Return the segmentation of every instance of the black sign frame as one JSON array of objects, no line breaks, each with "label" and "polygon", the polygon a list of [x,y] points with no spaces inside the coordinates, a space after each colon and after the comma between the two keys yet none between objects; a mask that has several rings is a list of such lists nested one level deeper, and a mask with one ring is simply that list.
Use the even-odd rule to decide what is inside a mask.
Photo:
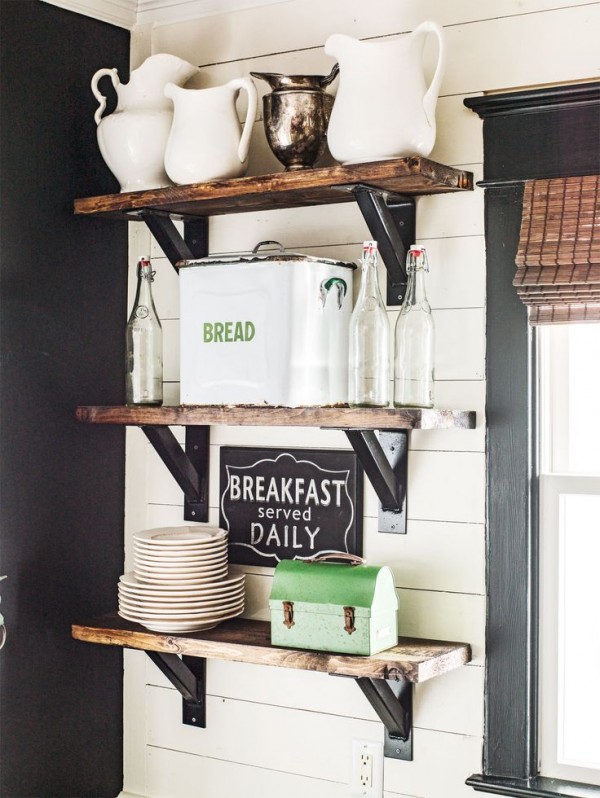
[{"label": "black sign frame", "polygon": [[229,560],[233,563],[274,567],[282,559],[308,559],[317,555],[339,551],[362,556],[363,540],[363,469],[357,456],[352,450],[322,449],[291,449],[221,446],[220,451],[220,480],[219,525],[229,532]]}]

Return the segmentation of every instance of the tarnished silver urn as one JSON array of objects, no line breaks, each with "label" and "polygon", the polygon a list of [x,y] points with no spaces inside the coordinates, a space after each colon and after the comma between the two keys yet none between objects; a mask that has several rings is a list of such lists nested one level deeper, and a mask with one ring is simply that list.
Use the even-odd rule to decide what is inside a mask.
[{"label": "tarnished silver urn", "polygon": [[253,77],[264,80],[270,85],[272,91],[263,97],[263,114],[266,137],[272,152],[288,171],[312,167],[325,152],[327,141],[327,128],[334,98],[324,90],[338,75],[339,68],[336,63],[329,75],[286,75],[275,73],[250,72]]}]

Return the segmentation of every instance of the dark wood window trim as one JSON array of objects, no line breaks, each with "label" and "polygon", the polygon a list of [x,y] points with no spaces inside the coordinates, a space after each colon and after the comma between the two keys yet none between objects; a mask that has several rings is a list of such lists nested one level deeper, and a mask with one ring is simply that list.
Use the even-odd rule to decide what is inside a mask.
[{"label": "dark wood window trim", "polygon": [[487,257],[487,486],[487,583],[485,721],[483,772],[466,780],[475,790],[508,796],[563,796],[586,798],[600,795],[600,787],[544,778],[538,774],[538,566],[537,471],[535,448],[536,408],[533,379],[533,335],[528,327],[526,311],[512,286],[522,206],[523,181],[527,179],[598,173],[600,145],[600,83],[591,83],[466,99],[465,104],[483,118],[485,210]]}]

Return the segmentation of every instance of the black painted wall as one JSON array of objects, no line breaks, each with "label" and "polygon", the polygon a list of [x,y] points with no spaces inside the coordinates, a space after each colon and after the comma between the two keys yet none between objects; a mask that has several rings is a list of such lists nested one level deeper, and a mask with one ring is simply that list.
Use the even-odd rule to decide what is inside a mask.
[{"label": "black painted wall", "polygon": [[3,798],[117,796],[122,786],[122,662],[120,650],[76,642],[70,636],[70,622],[115,609],[117,581],[123,562],[123,510],[124,434],[120,429],[86,427],[73,421],[76,404],[117,403],[123,401],[123,329],[126,313],[127,225],[78,219],[71,214],[74,197],[117,191],[118,187],[98,153],[93,115],[96,103],[88,86],[98,67],[117,67],[123,80],[128,78],[129,32],[36,0],[0,0],[0,480],[0,573],[9,575],[0,588],[9,639],[0,654],[0,793]]}]

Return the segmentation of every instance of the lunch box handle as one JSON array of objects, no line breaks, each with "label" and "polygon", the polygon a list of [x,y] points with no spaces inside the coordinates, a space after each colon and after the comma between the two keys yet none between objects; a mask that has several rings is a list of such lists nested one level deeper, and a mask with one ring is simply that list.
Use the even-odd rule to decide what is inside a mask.
[{"label": "lunch box handle", "polygon": [[327,552],[306,560],[306,562],[313,563],[323,562],[334,559],[338,560],[340,559],[345,561],[349,564],[353,566],[365,564],[366,560],[360,556],[349,553],[341,552]]},{"label": "lunch box handle", "polygon": [[265,240],[259,242],[252,250],[252,254],[257,254],[260,248],[267,245],[276,245],[281,253],[285,252],[285,248],[280,242],[273,240]]}]

